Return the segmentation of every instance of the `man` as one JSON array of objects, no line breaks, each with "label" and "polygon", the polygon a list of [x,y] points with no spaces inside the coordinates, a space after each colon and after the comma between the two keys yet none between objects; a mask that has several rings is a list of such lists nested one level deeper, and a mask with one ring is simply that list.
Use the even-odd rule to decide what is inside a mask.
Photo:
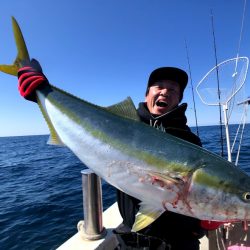
[{"label": "man", "polygon": [[[145,96],[145,102],[139,104],[138,113],[142,121],[154,127],[195,144],[201,146],[201,142],[199,138],[191,132],[190,128],[186,125],[187,121],[185,114],[187,107],[186,103],[179,105],[183,97],[183,93],[188,81],[188,76],[183,70],[171,67],[163,67],[155,70],[150,74]],[[167,211],[154,222],[146,228],[142,230],[141,234],[146,235],[154,236],[158,238],[163,239],[171,246],[171,249],[193,249],[191,250],[199,249],[199,238],[205,234],[199,220]],[[118,229],[118,233],[127,232],[132,226],[139,208],[139,201],[132,197],[122,192],[118,191],[118,203],[120,211],[123,218],[123,226]]]},{"label": "man", "polygon": [[[118,241],[118,245],[116,249],[160,249],[183,250],[199,250],[199,238],[204,235],[204,229],[216,229],[220,223],[212,223],[205,221],[201,221],[197,219],[167,211],[160,216],[157,220],[147,227],[136,233],[130,232],[140,205],[140,201],[120,191],[117,191],[117,199],[120,212],[123,219],[123,224],[115,230]],[[150,74],[146,91],[146,95],[145,102],[139,104],[138,114],[142,122],[144,122],[154,127],[195,144],[201,146],[200,139],[191,132],[190,128],[186,125],[187,121],[185,113],[187,107],[186,103],[179,105],[183,97],[183,93],[188,81],[188,77],[185,71],[177,68],[169,67],[163,67],[155,70]],[[42,88],[45,86],[49,87],[49,82],[42,72],[40,65],[37,61],[32,60],[31,66],[21,68],[18,73],[20,95],[29,100],[36,101],[35,92],[36,88]]]}]

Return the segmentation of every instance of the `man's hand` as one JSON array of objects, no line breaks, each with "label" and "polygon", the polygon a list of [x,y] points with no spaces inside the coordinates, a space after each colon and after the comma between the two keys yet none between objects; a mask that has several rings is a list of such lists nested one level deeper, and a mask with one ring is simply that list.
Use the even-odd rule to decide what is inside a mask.
[{"label": "man's hand", "polygon": [[36,98],[35,91],[43,86],[49,85],[49,83],[42,71],[42,69],[38,61],[34,59],[32,59],[29,65],[23,67],[19,69],[18,74],[18,89],[20,93],[25,99],[36,102]]}]

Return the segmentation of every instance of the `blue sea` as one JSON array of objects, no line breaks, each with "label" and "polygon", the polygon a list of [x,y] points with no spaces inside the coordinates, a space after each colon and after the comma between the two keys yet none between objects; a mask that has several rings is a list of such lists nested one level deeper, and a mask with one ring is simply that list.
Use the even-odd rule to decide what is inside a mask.
[{"label": "blue sea", "polygon": [[[48,135],[35,136],[0,137],[0,244],[0,249],[7,250],[40,250],[55,249],[77,232],[76,226],[79,220],[83,219],[82,189],[81,182],[81,170],[87,168],[66,148],[47,145]],[[204,147],[211,151],[220,154],[221,150],[220,143],[220,130],[218,126],[199,127],[199,134]],[[250,174],[250,124],[247,124],[245,129],[243,142],[242,142],[239,166],[244,170]],[[103,181],[103,204],[105,209],[111,205],[115,200],[115,189]],[[230,127],[231,134],[235,134],[238,126],[234,125]],[[224,145],[224,150],[226,153],[226,148]]]}]

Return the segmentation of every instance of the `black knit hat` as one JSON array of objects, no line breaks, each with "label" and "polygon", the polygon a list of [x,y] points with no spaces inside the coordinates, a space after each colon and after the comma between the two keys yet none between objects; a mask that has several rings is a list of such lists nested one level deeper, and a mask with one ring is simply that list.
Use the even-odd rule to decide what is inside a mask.
[{"label": "black knit hat", "polygon": [[171,80],[177,82],[180,86],[180,92],[181,96],[180,97],[180,102],[182,99],[184,90],[187,85],[188,81],[188,76],[186,72],[181,69],[173,67],[162,67],[156,69],[150,74],[146,91],[146,95],[147,95],[150,87],[156,82],[163,80]]}]

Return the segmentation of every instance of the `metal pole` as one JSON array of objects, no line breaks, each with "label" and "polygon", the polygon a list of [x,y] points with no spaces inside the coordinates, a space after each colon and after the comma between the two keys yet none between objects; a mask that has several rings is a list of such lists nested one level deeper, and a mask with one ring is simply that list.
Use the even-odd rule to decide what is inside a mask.
[{"label": "metal pole", "polygon": [[102,208],[103,210],[102,201],[102,196],[101,181],[100,177],[95,174],[92,170],[87,169],[81,171],[82,177],[83,204],[84,216],[84,222],[79,222],[78,226],[78,230],[81,231],[82,235],[85,239],[92,240],[96,240],[104,237],[106,231],[103,226],[102,219]]},{"label": "metal pole", "polygon": [[229,126],[228,122],[227,111],[228,109],[227,104],[225,105],[223,105],[224,118],[225,128],[226,138],[227,144],[228,160],[228,161],[232,162],[231,151],[230,141],[229,130]]}]

